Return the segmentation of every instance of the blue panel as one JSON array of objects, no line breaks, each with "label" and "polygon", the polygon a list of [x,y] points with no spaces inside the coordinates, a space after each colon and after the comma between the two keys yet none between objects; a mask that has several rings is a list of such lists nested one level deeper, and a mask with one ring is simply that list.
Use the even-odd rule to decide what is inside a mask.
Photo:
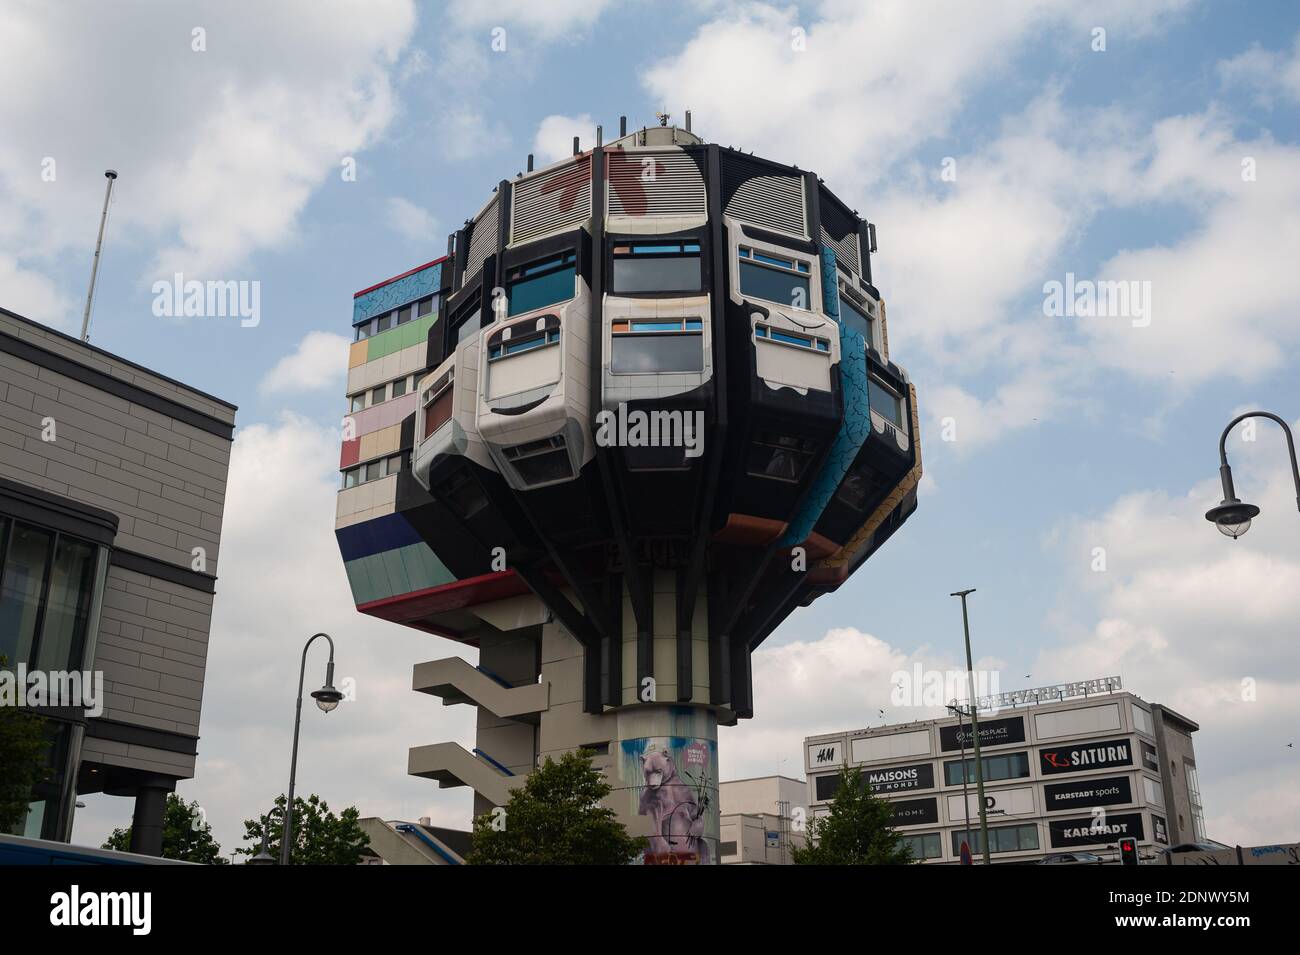
[{"label": "blue panel", "polygon": [[337,529],[336,534],[342,558],[346,562],[419,542],[423,540],[399,512]]},{"label": "blue panel", "polygon": [[[804,502],[781,542],[782,547],[791,547],[802,543],[812,531],[828,503],[849,470],[871,431],[865,339],[862,334],[844,323],[839,323],[841,352],[839,365],[843,399],[843,418],[833,445]],[[838,284],[834,252],[830,248],[822,247],[822,285],[826,313],[839,321]]]},{"label": "blue panel", "polygon": [[440,262],[366,293],[354,299],[354,309],[353,326],[365,322],[376,316],[400,307],[416,300],[438,292],[441,282],[442,263]]}]

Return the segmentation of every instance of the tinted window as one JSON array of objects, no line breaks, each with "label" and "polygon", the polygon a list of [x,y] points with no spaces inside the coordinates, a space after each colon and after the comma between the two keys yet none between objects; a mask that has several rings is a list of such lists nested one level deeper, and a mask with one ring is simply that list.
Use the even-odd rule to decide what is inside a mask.
[{"label": "tinted window", "polygon": [[575,295],[576,261],[575,253],[569,252],[559,256],[512,270],[507,283],[508,315],[519,314],[571,299]]},{"label": "tinted window", "polygon": [[871,321],[868,315],[862,310],[850,299],[844,295],[840,295],[839,300],[841,321],[848,327],[863,335],[868,345],[874,347],[871,331]]},{"label": "tinted window", "polygon": [[765,433],[760,435],[751,443],[747,456],[747,470],[749,474],[796,483],[802,476],[812,456],[812,444],[792,436]]},{"label": "tinted window", "polygon": [[613,292],[617,294],[651,292],[691,292],[700,290],[702,282],[699,244],[693,242],[665,243],[632,243],[616,246],[613,251]]},{"label": "tinted window", "polygon": [[20,663],[29,663],[46,575],[46,567],[53,541],[50,533],[15,523],[11,530],[8,551],[0,578],[0,656],[6,657],[8,666],[13,667]]},{"label": "tinted window", "polygon": [[871,409],[899,427],[903,426],[902,400],[888,390],[873,377],[869,377],[869,402]]},{"label": "tinted window", "polygon": [[37,667],[44,670],[80,669],[94,586],[96,548],[89,544],[60,536],[55,551],[38,655]]},{"label": "tinted window", "polygon": [[[982,760],[984,782],[1029,777],[1028,754],[1024,752],[985,757]],[[946,785],[961,785],[963,761],[956,760],[944,763]],[[964,763],[966,770],[966,783],[975,784],[975,769],[973,759],[967,758]]]},{"label": "tinted window", "polygon": [[618,373],[700,372],[703,368],[703,336],[698,333],[683,333],[679,334],[612,335],[611,370]]}]

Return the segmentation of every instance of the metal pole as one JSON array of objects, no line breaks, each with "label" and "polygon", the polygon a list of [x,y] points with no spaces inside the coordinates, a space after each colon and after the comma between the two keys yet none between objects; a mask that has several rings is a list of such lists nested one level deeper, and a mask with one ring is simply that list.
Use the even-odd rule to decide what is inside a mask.
[{"label": "metal pole", "polygon": [[296,766],[298,750],[306,656],[308,648],[318,637],[325,637],[330,647],[327,669],[330,674],[326,684],[332,685],[332,675],[334,659],[334,644],[328,634],[316,633],[308,640],[303,649],[296,705],[296,710],[288,794],[284,815],[280,865],[285,866],[290,865],[290,858],[296,778]]},{"label": "metal pole", "polygon": [[964,738],[961,734],[961,719],[964,715],[954,699],[950,708],[954,711],[958,718],[958,737],[961,750],[962,782],[966,826],[965,830],[966,840],[968,841],[971,833],[970,824],[969,804],[967,784],[967,774]]},{"label": "metal pole", "polygon": [[1221,464],[1220,473],[1226,501],[1235,497],[1231,474],[1226,455],[1226,442],[1229,432],[1239,423],[1247,418],[1260,417],[1272,420],[1279,424],[1285,433],[1297,496],[1297,505],[1300,509],[1300,464],[1298,464],[1293,435],[1288,423],[1281,417],[1270,412],[1252,411],[1240,415],[1232,420],[1223,431],[1219,445]]},{"label": "metal pole", "polygon": [[92,270],[86,303],[83,315],[83,323],[81,333],[81,340],[87,343],[89,335],[89,323],[93,297],[96,281],[108,211],[113,184],[118,175],[115,170],[109,169],[104,174],[107,179],[106,193],[92,266]]},{"label": "metal pole", "polygon": [[978,719],[974,685],[974,677],[967,608],[967,596],[976,590],[972,588],[949,595],[961,597],[969,692],[969,705],[973,743],[973,750],[976,773],[976,781],[984,864],[991,865],[980,744]]}]

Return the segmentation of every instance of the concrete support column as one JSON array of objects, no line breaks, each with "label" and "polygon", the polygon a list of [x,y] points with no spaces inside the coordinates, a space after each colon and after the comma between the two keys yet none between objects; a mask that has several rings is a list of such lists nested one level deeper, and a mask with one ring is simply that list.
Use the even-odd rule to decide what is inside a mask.
[{"label": "concrete support column", "polygon": [[616,787],[610,798],[621,817],[644,817],[645,828],[629,825],[629,832],[648,832],[649,846],[642,861],[647,864],[718,864],[720,830],[716,714],[700,705],[647,705],[632,706],[617,713],[617,738],[610,747],[614,768],[609,781]]},{"label": "concrete support column", "polygon": [[174,790],[175,781],[164,777],[156,777],[141,783],[136,790],[131,836],[130,851],[147,855],[162,856],[164,820],[167,795]]}]

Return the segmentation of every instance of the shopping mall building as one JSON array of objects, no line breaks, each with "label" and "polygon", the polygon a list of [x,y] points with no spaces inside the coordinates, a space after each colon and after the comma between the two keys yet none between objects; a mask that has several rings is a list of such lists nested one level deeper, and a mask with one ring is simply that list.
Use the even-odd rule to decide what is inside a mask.
[{"label": "shopping mall building", "polygon": [[[978,716],[987,823],[992,862],[1027,862],[1055,853],[1083,849],[1109,858],[1120,838],[1135,837],[1144,856],[1163,846],[1207,838],[1192,738],[1199,725],[1172,710],[1120,690],[1118,677],[985,699]],[[804,741],[810,815],[824,815],[835,793],[842,764],[860,768],[874,792],[892,803],[894,824],[919,860],[941,863],[959,862],[961,843],[966,840],[977,859],[982,850],[970,722],[954,717],[813,736]]]}]

